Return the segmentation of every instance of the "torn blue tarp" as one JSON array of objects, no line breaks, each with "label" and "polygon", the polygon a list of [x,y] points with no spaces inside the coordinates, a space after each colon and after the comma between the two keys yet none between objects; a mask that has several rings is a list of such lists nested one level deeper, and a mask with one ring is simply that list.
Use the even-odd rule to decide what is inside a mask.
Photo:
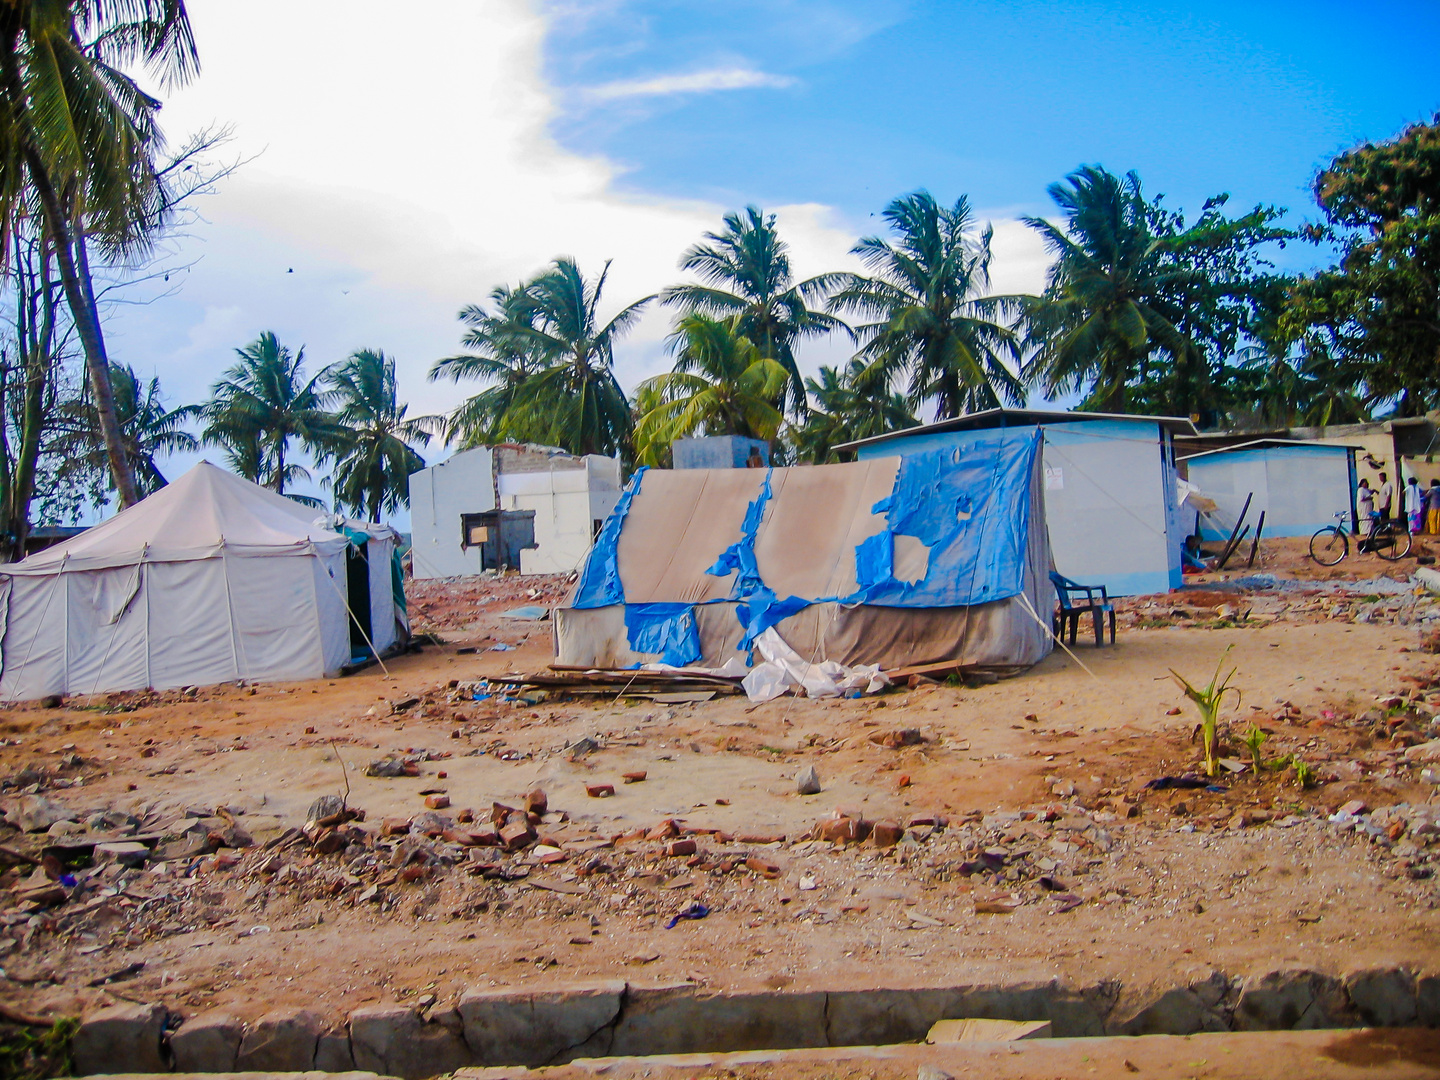
[{"label": "torn blue tarp", "polygon": [[782,600],[777,598],[769,588],[762,586],[742,603],[737,605],[736,615],[745,632],[738,647],[742,649],[752,648],[753,640],[769,628],[810,606],[814,601],[792,595]]},{"label": "torn blue tarp", "polygon": [[744,600],[765,588],[760,576],[755,554],[755,540],[763,519],[766,505],[772,496],[771,480],[773,469],[767,469],[761,488],[755,499],[749,503],[742,524],[742,538],[728,547],[706,573],[719,578],[736,573],[729,598],[736,600]]},{"label": "torn blue tarp", "polygon": [[645,603],[625,605],[624,615],[629,647],[633,652],[648,654],[661,654],[662,663],[683,668],[700,660],[702,654],[698,630],[692,605],[682,603]]},{"label": "torn blue tarp", "polygon": [[[945,607],[981,604],[1018,595],[1024,587],[1024,563],[1029,527],[1030,483],[1041,441],[1039,430],[1005,431],[997,438],[902,457],[891,495],[873,505],[872,512],[886,514],[886,530],[869,538],[856,547],[857,591],[844,602],[903,607]],[[894,574],[894,537],[912,536],[929,549],[925,575],[917,581],[900,581]]]},{"label": "torn blue tarp", "polygon": [[596,608],[624,603],[625,597],[618,566],[618,544],[624,522],[636,494],[640,488],[646,468],[642,466],[633,476],[596,538],[585,564],[572,606],[576,608]]}]

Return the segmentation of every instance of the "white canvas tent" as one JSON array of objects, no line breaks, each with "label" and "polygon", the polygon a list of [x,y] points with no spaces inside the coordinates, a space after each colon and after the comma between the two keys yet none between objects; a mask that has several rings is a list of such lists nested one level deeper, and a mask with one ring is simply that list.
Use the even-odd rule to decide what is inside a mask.
[{"label": "white canvas tent", "polygon": [[51,695],[212,684],[237,679],[276,681],[315,678],[337,672],[351,657],[351,637],[346,605],[346,537],[315,522],[317,512],[203,461],[159,492],[71,540],[13,564],[0,565],[0,700],[26,700]]}]

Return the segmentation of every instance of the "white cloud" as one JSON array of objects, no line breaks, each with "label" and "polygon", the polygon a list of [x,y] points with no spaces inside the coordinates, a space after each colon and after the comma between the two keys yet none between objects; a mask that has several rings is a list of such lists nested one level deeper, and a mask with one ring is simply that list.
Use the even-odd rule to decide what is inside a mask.
[{"label": "white cloud", "polygon": [[[426,381],[431,363],[458,350],[458,309],[568,253],[592,275],[613,258],[606,305],[610,312],[678,280],[677,258],[733,208],[697,199],[628,194],[618,188],[619,165],[560,146],[550,132],[562,97],[543,76],[542,45],[549,26],[541,8],[524,0],[427,0],[425,19],[393,20],[381,0],[248,0],[192,0],[188,5],[205,62],[200,80],[167,103],[162,118],[173,139],[214,122],[234,124],[237,156],[253,159],[198,207],[205,218],[178,245],[177,263],[199,257],[177,294],[112,313],[112,357],[159,376],[174,403],[200,400],[240,347],[270,328],[317,367],[361,347],[382,348],[396,356],[402,392],[414,413],[446,412],[475,388]],[[821,204],[773,206],[799,276],[859,266],[847,251],[864,226]],[[671,313],[653,308],[617,350],[617,374],[627,388],[668,366],[663,344]],[[996,221],[996,288],[1037,288],[1043,281],[1043,255],[1018,222]],[[810,344],[801,358],[807,370],[844,360],[848,345],[837,340]]]},{"label": "white cloud", "polygon": [[796,84],[797,80],[793,77],[773,74],[742,67],[728,67],[683,74],[662,75],[646,79],[621,80],[589,88],[583,92],[587,98],[598,101],[757,88],[785,89]]}]

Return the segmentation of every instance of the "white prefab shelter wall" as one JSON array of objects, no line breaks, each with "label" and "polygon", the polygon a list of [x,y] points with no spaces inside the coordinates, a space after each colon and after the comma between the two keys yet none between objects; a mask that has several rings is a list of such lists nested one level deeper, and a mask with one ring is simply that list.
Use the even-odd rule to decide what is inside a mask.
[{"label": "white prefab shelter wall", "polygon": [[498,479],[501,509],[509,511],[533,511],[535,548],[521,550],[521,572],[525,574],[548,573],[567,573],[578,569],[591,547],[598,522],[603,522],[614,508],[621,494],[619,460],[591,455],[582,459],[584,467],[507,474],[502,473]]},{"label": "white prefab shelter wall", "polygon": [[[1043,424],[1043,455],[1045,516],[1056,571],[1083,584],[1104,585],[1111,596],[1162,593],[1181,584],[1180,554],[1184,537],[1183,515],[1178,511],[1176,477],[1168,436],[1157,421],[1140,418]],[[911,436],[900,435],[855,448],[860,459],[914,453],[985,437],[993,428],[922,433]]]},{"label": "white prefab shelter wall", "polygon": [[313,522],[313,511],[202,461],[174,483],[97,527],[21,562],[0,566],[0,700],[26,700],[54,694],[84,695],[117,690],[211,684],[238,679],[284,681],[318,677],[338,671],[350,657],[345,566],[347,539]]},{"label": "white prefab shelter wall", "polygon": [[442,578],[480,574],[482,568],[480,547],[463,548],[461,515],[486,512],[496,508],[492,453],[489,448],[482,447],[457,453],[445,461],[409,476],[412,542],[412,572],[415,579]]},{"label": "white prefab shelter wall", "polygon": [[1284,445],[1217,451],[1185,459],[1190,483],[1218,505],[1218,513],[1200,520],[1203,539],[1227,539],[1248,495],[1253,495],[1245,521],[1255,523],[1261,510],[1265,513],[1264,537],[1307,537],[1324,526],[1335,524],[1335,513],[1351,513],[1355,476],[1353,452],[1349,447],[1318,444]]},{"label": "white prefab shelter wall", "polygon": [[593,455],[582,458],[558,457],[546,465],[496,475],[493,450],[484,447],[465,451],[410,476],[413,577],[420,579],[476,575],[482,571],[482,552],[480,546],[463,547],[462,516],[496,510],[534,512],[534,549],[521,551],[521,573],[562,573],[576,570],[591,547],[596,521],[604,521],[619,500],[621,488],[619,460]]}]

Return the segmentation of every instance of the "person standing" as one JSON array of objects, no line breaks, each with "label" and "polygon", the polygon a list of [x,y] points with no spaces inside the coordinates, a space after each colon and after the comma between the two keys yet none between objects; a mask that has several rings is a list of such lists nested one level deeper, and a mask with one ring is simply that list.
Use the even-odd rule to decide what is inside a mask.
[{"label": "person standing", "polygon": [[1394,489],[1385,472],[1380,472],[1379,477],[1380,485],[1376,492],[1375,503],[1380,521],[1385,522],[1391,521],[1394,498]]},{"label": "person standing", "polygon": [[1357,535],[1364,535],[1374,529],[1376,523],[1375,512],[1375,493],[1370,487],[1367,479],[1361,478],[1356,494],[1358,509],[1358,517],[1355,530]]},{"label": "person standing", "polygon": [[1418,479],[1413,475],[1407,479],[1403,494],[1403,502],[1407,528],[1412,535],[1420,533],[1423,529],[1423,500],[1421,491],[1418,485]]},{"label": "person standing", "polygon": [[1432,535],[1440,535],[1440,479],[1433,479],[1425,493],[1426,525],[1426,532]]}]

